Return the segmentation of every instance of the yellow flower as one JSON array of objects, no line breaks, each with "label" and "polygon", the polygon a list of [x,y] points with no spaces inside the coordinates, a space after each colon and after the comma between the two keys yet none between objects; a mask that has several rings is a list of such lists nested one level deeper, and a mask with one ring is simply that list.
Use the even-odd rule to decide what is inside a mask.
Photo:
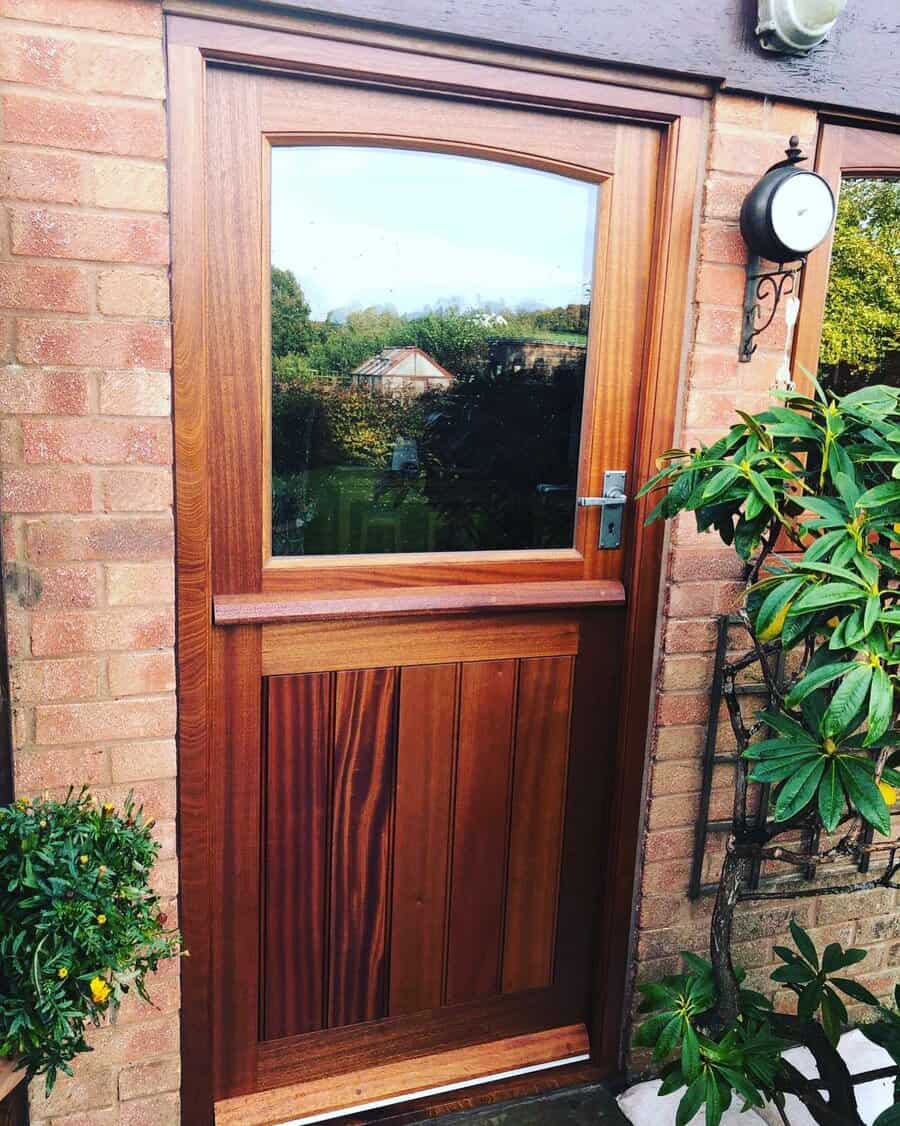
[{"label": "yellow flower", "polygon": [[837,628],[840,623],[841,619],[836,615],[835,615],[828,619],[826,624],[833,629]]},{"label": "yellow flower", "polygon": [[94,1002],[100,1004],[106,1001],[110,994],[111,988],[105,980],[97,976],[90,981],[91,996]]},{"label": "yellow flower", "polygon": [[102,811],[105,816],[111,815],[114,811],[114,805],[109,802],[105,802],[102,807]]},{"label": "yellow flower", "polygon": [[57,976],[64,981],[68,976],[69,970],[65,967],[60,967],[57,972]]},{"label": "yellow flower", "polygon": [[884,781],[879,781],[878,787],[885,802],[888,807],[892,807],[895,803],[897,799],[897,789]]},{"label": "yellow flower", "polygon": [[105,914],[98,914],[96,918],[97,923],[102,926],[107,922],[107,918]]},{"label": "yellow flower", "polygon": [[89,856],[86,854],[81,854],[79,858],[79,862],[83,865],[87,864],[89,860]]},{"label": "yellow flower", "polygon": [[824,740],[823,747],[826,754],[833,755],[837,749],[837,745],[834,740],[829,737]]}]

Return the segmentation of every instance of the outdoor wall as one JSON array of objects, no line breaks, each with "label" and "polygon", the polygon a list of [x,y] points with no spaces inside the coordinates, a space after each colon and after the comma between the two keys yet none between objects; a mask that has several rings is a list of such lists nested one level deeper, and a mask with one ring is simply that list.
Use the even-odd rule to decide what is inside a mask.
[{"label": "outdoor wall", "polygon": [[[690,949],[707,956],[712,897],[690,902],[687,895],[700,793],[702,750],[705,738],[718,615],[736,608],[741,589],[739,560],[713,533],[698,535],[693,515],[684,515],[672,529],[660,635],[660,655],[651,756],[643,873],[640,883],[636,948],[636,980],[651,980],[680,968],[679,950]],[[791,133],[799,134],[803,149],[813,158],[817,123],[813,109],[742,96],[719,95],[712,106],[712,127],[701,210],[699,257],[692,321],[693,335],[681,405],[682,417],[676,445],[687,447],[718,438],[736,418],[735,409],[764,410],[784,346],[785,324],[781,314],[762,338],[759,351],[749,365],[737,362],[746,251],[737,226],[741,202],[753,183],[781,154]],[[777,1006],[795,1001],[793,993],[777,992],[768,975],[777,963],[772,943],[784,943],[791,916],[808,928],[820,948],[832,941],[871,947],[855,975],[877,994],[886,995],[900,977],[900,917],[896,891],[879,889],[848,897],[815,898],[743,906],[736,921],[735,959],[750,970],[750,985],[771,996]],[[730,818],[733,770],[724,766],[715,771],[710,818]],[[703,879],[715,882],[721,864],[724,836],[710,837]],[[734,752],[729,724],[723,719],[719,730],[721,751]],[[849,1006],[851,1016],[865,1006]],[[645,1057],[632,1057],[637,1067]]]},{"label": "outdoor wall", "polygon": [[[2,491],[18,794],[60,794],[87,782],[98,796],[120,803],[132,787],[156,822],[163,848],[155,882],[165,897],[176,896],[173,558],[165,92],[160,5],[150,0],[0,0],[0,81],[2,85],[2,144],[0,148],[0,437],[2,441]],[[151,984],[156,1008],[128,999],[115,1026],[90,1037],[98,1052],[78,1059],[75,1080],[62,1077],[48,1103],[39,1080],[32,1092],[33,1126],[174,1126],[178,1119],[178,965],[170,961]]]}]

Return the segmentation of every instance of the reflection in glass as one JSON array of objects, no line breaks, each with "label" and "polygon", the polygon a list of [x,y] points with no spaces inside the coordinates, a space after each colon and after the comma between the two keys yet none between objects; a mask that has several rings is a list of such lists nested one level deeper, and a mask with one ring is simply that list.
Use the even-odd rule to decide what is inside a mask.
[{"label": "reflection in glass", "polygon": [[272,554],[299,555],[568,547],[572,542],[598,188],[586,182],[502,163],[452,155],[380,148],[278,147],[272,155]]},{"label": "reflection in glass", "polygon": [[900,387],[900,181],[881,178],[847,179],[842,183],[837,213],[819,360],[819,378],[824,385],[840,395],[869,384],[882,383]]}]

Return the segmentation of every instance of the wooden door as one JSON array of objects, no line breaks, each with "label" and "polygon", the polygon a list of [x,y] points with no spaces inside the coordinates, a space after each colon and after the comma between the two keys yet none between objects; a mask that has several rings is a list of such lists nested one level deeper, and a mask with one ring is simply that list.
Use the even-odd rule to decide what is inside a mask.
[{"label": "wooden door", "polygon": [[[663,286],[677,302],[684,276],[667,258],[688,237],[697,109],[688,99],[627,95],[641,120],[606,108],[611,87],[291,36],[271,36],[299,74],[216,65],[216,60],[259,62],[259,47],[234,31],[173,19],[168,28],[172,74],[180,624],[183,913],[193,956],[185,978],[185,1057],[208,1069],[187,1091],[185,1121],[202,1121],[214,1101],[217,1123],[305,1121],[474,1082],[588,1060],[614,1068],[640,776],[641,730],[622,740],[621,718],[645,725],[659,544],[643,532],[633,504],[625,505],[621,538],[600,549],[601,520],[614,522],[615,510],[575,502],[601,493],[605,471],[645,472],[649,436],[670,426],[657,380],[666,341],[676,352],[681,309],[663,321]],[[337,254],[352,255],[351,230],[373,201],[405,231],[382,239],[384,260],[399,261],[390,289],[396,308],[324,315],[324,291],[352,275],[356,293],[379,281],[380,228],[362,230],[360,267],[330,273],[308,210],[319,206]],[[486,289],[532,277],[540,302],[427,305],[460,260]],[[300,351],[278,351],[284,323],[272,319],[281,248],[301,230],[291,262],[310,297],[292,305]],[[335,348],[359,344],[357,323],[384,325],[394,334],[376,355],[334,360]],[[506,206],[524,216],[520,245],[483,248],[507,222]],[[406,420],[373,454],[373,412]],[[459,359],[443,335],[451,321],[477,340]],[[579,331],[557,331],[565,309]],[[550,308],[574,284],[581,296]]]}]

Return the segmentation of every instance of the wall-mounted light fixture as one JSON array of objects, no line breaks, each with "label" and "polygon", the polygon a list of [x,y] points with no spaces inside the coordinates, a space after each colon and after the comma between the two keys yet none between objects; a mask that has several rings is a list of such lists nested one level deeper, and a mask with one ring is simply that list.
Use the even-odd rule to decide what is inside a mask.
[{"label": "wall-mounted light fixture", "polygon": [[[828,183],[816,173],[796,166],[805,159],[799,147],[799,137],[791,136],[785,160],[772,165],[743,200],[740,217],[741,234],[751,253],[747,265],[740,354],[740,361],[748,362],[756,349],[755,338],[771,324],[782,298],[795,291],[809,253],[826,238],[834,222],[836,206],[834,196]],[[762,259],[778,265],[768,269],[761,269]]]},{"label": "wall-mounted light fixture", "polygon": [[825,40],[846,5],[846,0],[758,0],[758,21],[756,32],[760,45],[763,49],[786,54],[803,55]]}]

